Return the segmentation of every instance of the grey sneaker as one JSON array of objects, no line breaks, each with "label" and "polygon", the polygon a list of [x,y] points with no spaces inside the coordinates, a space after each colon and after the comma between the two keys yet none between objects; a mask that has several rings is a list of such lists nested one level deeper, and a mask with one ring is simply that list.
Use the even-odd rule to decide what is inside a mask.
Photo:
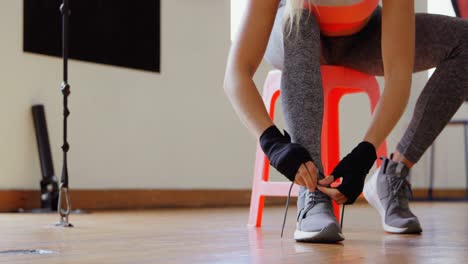
[{"label": "grey sneaker", "polygon": [[409,210],[409,199],[412,195],[411,186],[407,179],[409,173],[409,169],[403,162],[395,162],[389,159],[382,157],[382,165],[365,184],[363,193],[366,199],[379,213],[381,217],[383,227],[386,232],[403,234],[416,233],[421,233],[422,231],[418,218]]},{"label": "grey sneaker", "polygon": [[294,240],[301,242],[335,243],[344,240],[340,226],[339,226],[333,213],[333,209],[330,198],[317,189],[315,192],[309,192],[307,188],[301,187],[299,192],[298,203],[298,216],[297,227],[294,236]]}]

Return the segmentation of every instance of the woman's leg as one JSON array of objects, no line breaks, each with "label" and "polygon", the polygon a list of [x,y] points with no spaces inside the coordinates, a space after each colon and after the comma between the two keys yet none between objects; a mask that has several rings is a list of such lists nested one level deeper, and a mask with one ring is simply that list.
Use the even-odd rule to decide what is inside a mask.
[{"label": "woman's leg", "polygon": [[[397,151],[412,163],[417,162],[423,154],[427,150],[468,96],[468,20],[432,14],[416,14],[416,38],[414,71],[417,72],[434,67],[438,67],[425,86],[417,101],[412,119],[408,128],[397,146]],[[381,53],[381,12],[379,8],[369,23],[362,31],[352,36],[333,38],[323,38],[327,48],[326,55],[331,64],[341,65],[374,75],[383,75],[383,65]]]},{"label": "woman's leg", "polygon": [[293,142],[297,142],[306,148],[310,153],[314,163],[320,171],[323,171],[321,160],[321,136],[323,113],[323,95],[322,82],[320,68],[320,33],[313,15],[304,14],[299,32],[293,32],[288,36],[284,36],[284,66],[281,83],[281,95],[284,117],[287,129],[291,134]]},{"label": "woman's leg", "polygon": [[[293,142],[300,144],[308,150],[317,168],[322,171],[321,154],[321,136],[323,113],[323,94],[320,67],[320,32],[315,17],[304,11],[300,24],[300,29],[289,34],[283,31],[282,22],[275,24],[272,35],[273,38],[280,36],[283,40],[284,61],[281,84],[281,97],[286,129],[291,136]],[[297,241],[318,242],[334,242],[343,240],[340,228],[333,214],[333,210],[330,199],[319,191],[311,192],[301,187],[298,199],[298,224],[294,236]],[[274,43],[277,39],[270,39],[268,51],[274,50]],[[268,56],[275,52],[267,53],[267,61],[282,61]]]},{"label": "woman's leg", "polygon": [[278,10],[268,45],[265,55],[265,59],[276,68],[282,70],[281,93],[286,129],[291,136],[293,141],[302,145],[310,152],[315,164],[320,171],[323,171],[321,159],[321,131],[323,115],[323,96],[322,83],[320,69],[320,34],[317,22],[314,16],[304,12],[299,33],[297,31],[285,36],[283,25],[283,18],[284,6]]},{"label": "woman's leg", "polygon": [[[425,14],[416,14],[416,38],[414,71],[421,71],[437,66],[436,70],[427,83],[417,101],[412,119],[397,147],[397,155],[391,160],[385,158],[382,167],[367,182],[364,188],[364,194],[366,198],[379,212],[382,218],[383,226],[387,232],[400,233],[418,233],[422,230],[417,218],[409,209],[408,201],[411,194],[411,188],[409,183],[406,179],[409,172],[407,164],[417,162],[422,155],[435,139],[468,96],[468,21],[445,16]],[[383,75],[383,65],[381,53],[381,10],[377,9],[367,26],[360,32],[351,36],[334,38],[324,37],[325,57],[332,64],[341,65],[374,75]]]}]

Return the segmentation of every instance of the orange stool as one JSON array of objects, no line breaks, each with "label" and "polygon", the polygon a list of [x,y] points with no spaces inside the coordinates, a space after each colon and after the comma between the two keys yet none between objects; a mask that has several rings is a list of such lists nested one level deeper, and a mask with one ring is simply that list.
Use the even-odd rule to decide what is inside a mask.
[{"label": "orange stool", "polygon": [[[370,100],[371,110],[373,113],[380,98],[380,90],[375,77],[350,69],[338,66],[330,66],[321,66],[324,96],[324,113],[322,130],[321,149],[322,159],[325,175],[329,175],[340,160],[339,135],[339,101],[344,94],[358,93],[363,92],[367,94]],[[262,216],[265,196],[287,196],[290,184],[289,182],[269,182],[269,175],[270,165],[260,146],[257,143],[255,167],[248,225],[251,226],[260,227],[262,222]],[[263,95],[263,99],[271,119],[274,120],[275,104],[280,94],[280,89],[281,71],[275,70],[269,73],[264,86]],[[379,148],[377,152],[378,156],[387,156],[386,141]],[[333,202],[334,214],[339,222],[339,205]],[[292,196],[298,196],[298,186],[294,185],[292,192]],[[379,167],[381,162],[379,158],[377,164]],[[336,181],[333,186],[337,186]]]}]

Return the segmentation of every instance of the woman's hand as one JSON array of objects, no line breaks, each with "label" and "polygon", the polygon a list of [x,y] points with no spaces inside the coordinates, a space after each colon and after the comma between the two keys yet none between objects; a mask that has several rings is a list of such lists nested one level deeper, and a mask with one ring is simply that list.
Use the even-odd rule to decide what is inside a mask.
[{"label": "woman's hand", "polygon": [[299,144],[291,142],[291,138],[285,130],[284,136],[275,125],[272,125],[263,132],[259,139],[259,143],[263,151],[269,159],[271,165],[291,181],[303,186],[306,186],[310,191],[314,191],[317,183],[317,175],[318,171],[316,167],[312,162],[312,158],[307,150]]},{"label": "woman's hand", "polygon": [[341,193],[338,189],[333,188],[329,188],[330,184],[334,182],[334,180],[335,180],[333,175],[329,175],[331,176],[326,177],[318,182],[317,188],[322,192],[327,195],[333,200],[335,200],[338,204],[342,204],[346,203],[348,199],[347,199],[345,195]]},{"label": "woman's hand", "polygon": [[302,164],[296,174],[294,182],[295,183],[299,185],[307,187],[311,192],[315,191],[315,188],[318,187],[317,182],[317,178],[318,170],[314,163],[311,161],[309,161],[304,164]]},{"label": "woman's hand", "polygon": [[[333,178],[325,181],[318,182],[322,186],[327,183],[331,183],[334,179],[343,178],[342,183],[335,189],[318,189],[326,194],[339,203],[344,202],[347,204],[353,204],[362,191],[364,186],[365,178],[372,167],[377,157],[376,154],[375,148],[371,143],[363,141],[359,144],[346,156],[342,159],[332,172]],[[345,201],[341,195],[345,196],[346,200]]]}]

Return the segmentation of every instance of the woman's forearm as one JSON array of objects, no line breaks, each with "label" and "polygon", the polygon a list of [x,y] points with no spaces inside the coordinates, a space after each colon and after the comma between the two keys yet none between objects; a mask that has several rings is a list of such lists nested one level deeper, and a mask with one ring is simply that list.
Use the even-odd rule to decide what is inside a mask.
[{"label": "woman's forearm", "polygon": [[406,107],[408,101],[410,89],[401,87],[409,87],[411,84],[411,80],[406,81],[395,81],[386,83],[385,88],[373,117],[371,124],[365,136],[364,140],[370,142],[377,148],[378,148],[395,126],[401,117]]},{"label": "woman's forearm", "polygon": [[384,68],[385,84],[385,88],[375,113],[371,124],[367,132],[364,140],[368,141],[373,144],[376,148],[382,143],[394,127],[402,115],[406,107],[410,93],[411,84],[411,80],[414,64],[415,28],[414,5],[414,0],[384,0],[382,10],[382,55]]},{"label": "woman's forearm", "polygon": [[227,63],[224,82],[224,89],[239,118],[254,136],[258,139],[261,135],[272,123],[266,110],[262,99],[252,79],[264,55],[274,22],[279,2],[279,0],[252,0],[247,2],[247,7],[242,20],[238,35],[232,45]]},{"label": "woman's forearm", "polygon": [[273,124],[266,110],[262,99],[252,79],[248,74],[243,74],[235,71],[231,71],[225,75],[228,77],[225,79],[224,88],[227,95],[237,114],[243,123],[256,138],[258,139],[263,132],[264,131]]}]

